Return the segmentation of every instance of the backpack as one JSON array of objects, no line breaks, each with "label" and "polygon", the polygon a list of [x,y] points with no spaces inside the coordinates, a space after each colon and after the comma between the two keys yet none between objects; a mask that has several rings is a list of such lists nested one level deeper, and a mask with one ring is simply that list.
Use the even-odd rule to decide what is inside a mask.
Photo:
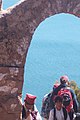
[{"label": "backpack", "polygon": [[48,120],[49,116],[50,110],[54,108],[53,95],[54,97],[54,89],[55,89],[60,85],[58,84],[60,83],[56,82],[53,87],[53,90],[49,93],[45,95],[42,101],[41,114],[41,115],[43,118],[47,118]]},{"label": "backpack", "polygon": [[73,102],[71,93],[69,88],[62,88],[60,89],[62,90],[58,91],[58,95],[62,96],[63,100],[63,104],[68,112],[70,112],[73,107]]},{"label": "backpack", "polygon": [[50,110],[54,108],[54,104],[52,100],[52,90],[51,92],[45,95],[42,101],[41,114],[41,115],[43,118],[47,118],[48,120],[49,116]]},{"label": "backpack", "polygon": [[[62,110],[63,109],[64,120],[67,120],[67,112],[65,108],[63,106]],[[56,115],[56,108],[54,106],[54,120],[57,120]]]}]

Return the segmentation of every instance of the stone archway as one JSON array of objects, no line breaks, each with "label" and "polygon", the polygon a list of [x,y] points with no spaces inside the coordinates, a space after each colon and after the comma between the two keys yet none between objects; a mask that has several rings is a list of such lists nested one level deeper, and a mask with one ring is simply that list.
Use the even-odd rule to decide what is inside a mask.
[{"label": "stone archway", "polygon": [[56,14],[63,13],[68,13],[76,15],[78,17],[80,17],[80,0],[56,0],[25,0],[16,5],[8,9],[5,11],[1,11],[0,14],[0,118],[3,120],[20,120],[19,116],[21,111],[21,106],[18,100],[18,95],[23,92],[22,91],[23,82],[24,66],[26,58],[26,55],[28,51],[29,46],[31,41],[32,35],[33,35],[35,30],[40,23],[48,17]]}]

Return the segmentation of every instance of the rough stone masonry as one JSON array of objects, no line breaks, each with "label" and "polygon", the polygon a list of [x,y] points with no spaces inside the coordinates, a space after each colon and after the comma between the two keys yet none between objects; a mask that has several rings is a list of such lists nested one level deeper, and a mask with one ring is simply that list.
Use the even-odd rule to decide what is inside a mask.
[{"label": "rough stone masonry", "polygon": [[78,17],[80,17],[80,0],[23,0],[18,3],[18,4],[11,7],[6,10],[1,10],[1,7],[0,10],[0,120],[21,120],[20,116],[21,112],[21,105],[18,99],[18,97],[22,92],[22,88],[24,80],[23,81],[24,71],[24,67],[28,50],[31,40],[35,30],[42,21],[51,16],[56,14],[63,13],[67,13],[72,14]]}]

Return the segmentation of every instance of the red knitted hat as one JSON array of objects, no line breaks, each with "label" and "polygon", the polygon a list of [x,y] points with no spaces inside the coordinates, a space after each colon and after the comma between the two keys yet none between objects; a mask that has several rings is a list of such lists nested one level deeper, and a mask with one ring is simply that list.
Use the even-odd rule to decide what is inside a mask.
[{"label": "red knitted hat", "polygon": [[69,80],[69,79],[67,75],[62,76],[60,78],[60,82],[68,82]]},{"label": "red knitted hat", "polygon": [[31,94],[26,94],[26,99],[25,97],[24,101],[31,105],[33,105],[35,102],[36,96]]}]

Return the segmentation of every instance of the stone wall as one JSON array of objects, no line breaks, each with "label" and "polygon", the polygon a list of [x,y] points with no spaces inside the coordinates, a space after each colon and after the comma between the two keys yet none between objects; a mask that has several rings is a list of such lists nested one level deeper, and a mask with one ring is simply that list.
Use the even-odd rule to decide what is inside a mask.
[{"label": "stone wall", "polygon": [[80,17],[80,0],[25,0],[23,1],[22,1],[16,5],[5,10],[0,11],[0,119],[3,120],[20,120],[21,107],[18,97],[22,92],[24,70],[24,67],[27,54],[30,43],[35,30],[40,23],[48,17],[56,14],[63,13],[68,13],[73,14],[79,17]]},{"label": "stone wall", "polygon": [[2,4],[2,0],[0,0],[0,10],[1,12]]}]

